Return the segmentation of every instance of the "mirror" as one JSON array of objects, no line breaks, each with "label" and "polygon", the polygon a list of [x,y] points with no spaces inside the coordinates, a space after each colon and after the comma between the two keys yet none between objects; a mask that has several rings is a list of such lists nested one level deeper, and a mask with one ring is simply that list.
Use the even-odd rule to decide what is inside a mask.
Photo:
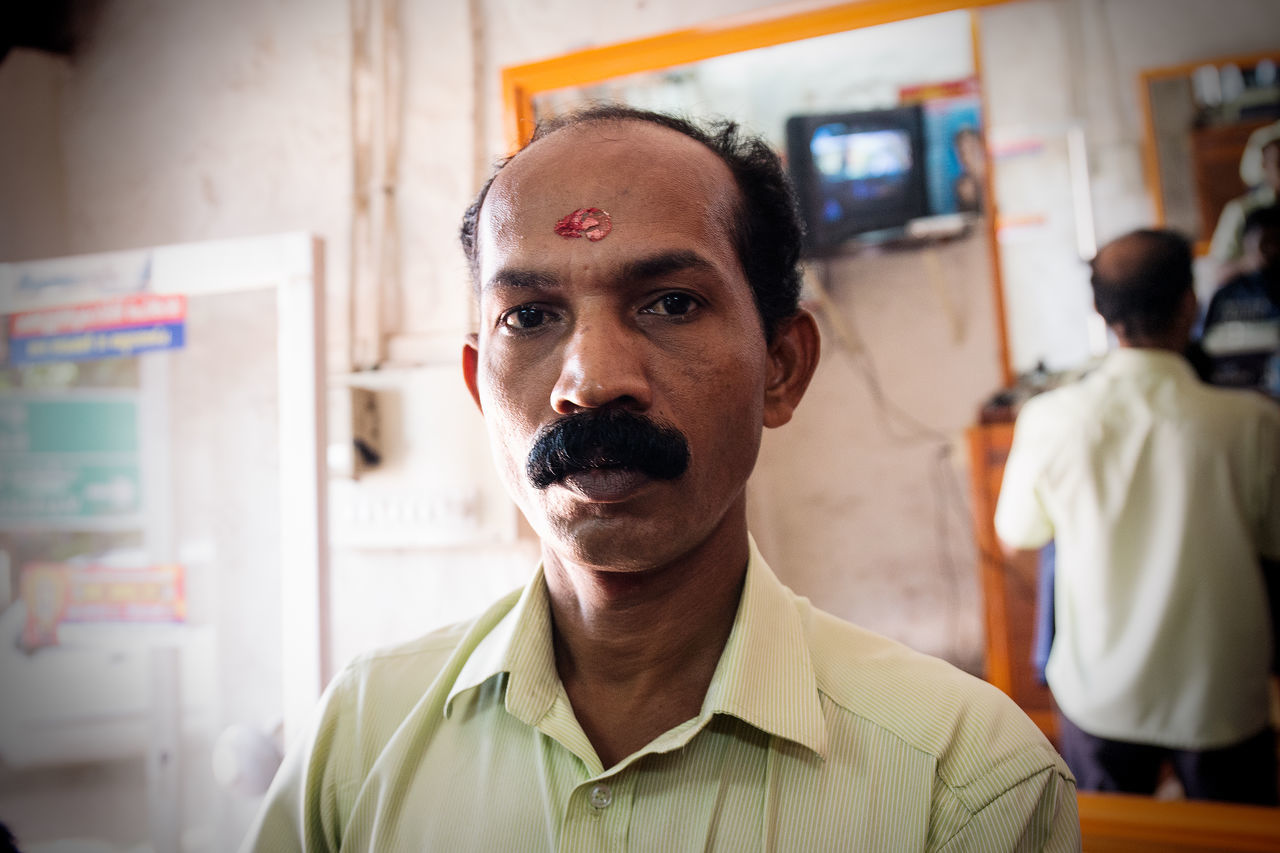
[{"label": "mirror", "polygon": [[1249,190],[1240,174],[1241,158],[1251,133],[1280,119],[1280,79],[1277,75],[1280,51],[1260,53],[1216,58],[1200,62],[1147,70],[1141,74],[1145,127],[1144,158],[1148,184],[1152,190],[1158,221],[1194,237],[1199,254],[1206,254],[1224,204]]}]

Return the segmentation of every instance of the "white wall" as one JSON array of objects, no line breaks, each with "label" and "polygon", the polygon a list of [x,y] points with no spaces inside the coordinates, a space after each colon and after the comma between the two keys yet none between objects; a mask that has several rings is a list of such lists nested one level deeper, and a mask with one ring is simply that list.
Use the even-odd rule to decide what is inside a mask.
[{"label": "white wall", "polygon": [[69,214],[65,252],[80,253],[297,230],[315,232],[325,237],[330,278],[330,344],[340,353],[345,341],[346,281],[351,166],[348,11],[343,0],[231,0],[219,3],[118,0],[106,4],[86,49],[76,59],[62,96],[60,137]]}]

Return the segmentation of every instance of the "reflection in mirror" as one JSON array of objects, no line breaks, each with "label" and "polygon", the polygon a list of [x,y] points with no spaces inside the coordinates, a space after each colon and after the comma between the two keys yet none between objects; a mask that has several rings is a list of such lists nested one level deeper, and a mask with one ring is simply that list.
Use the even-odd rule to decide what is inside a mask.
[{"label": "reflection in mirror", "polygon": [[[1222,58],[1143,72],[1141,82],[1148,122],[1146,143],[1147,169],[1160,221],[1195,238],[1200,253],[1207,252],[1225,204],[1255,187],[1259,176],[1242,175],[1241,160],[1252,133],[1280,119],[1280,83],[1276,71],[1279,52]],[[1215,261],[1222,263],[1238,259],[1220,237],[1214,250]]]}]

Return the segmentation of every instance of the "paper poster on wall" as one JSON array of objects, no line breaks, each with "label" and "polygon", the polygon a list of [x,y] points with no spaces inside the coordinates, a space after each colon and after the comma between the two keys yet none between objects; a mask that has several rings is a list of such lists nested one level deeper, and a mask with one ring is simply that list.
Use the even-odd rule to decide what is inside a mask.
[{"label": "paper poster on wall", "polygon": [[982,212],[986,165],[981,122],[981,102],[978,81],[972,77],[961,80],[900,88],[899,97],[903,104],[921,104],[923,109],[927,189],[930,213]]},{"label": "paper poster on wall", "polygon": [[9,319],[9,364],[16,365],[61,361],[77,361],[134,356],[145,352],[181,348],[185,342],[186,298],[181,295],[138,294],[111,300],[14,314]]},{"label": "paper poster on wall", "polygon": [[22,638],[23,648],[32,649],[58,644],[58,626],[67,623],[130,623],[185,622],[187,614],[183,566],[175,564],[131,568],[46,562],[36,562],[23,567],[20,584],[22,599],[26,607],[26,617]]},{"label": "paper poster on wall", "polygon": [[24,527],[33,522],[56,525],[71,523],[123,521],[135,518],[143,509],[143,480],[139,445],[137,400],[130,394],[108,394],[99,392],[52,399],[35,395],[10,397],[0,401],[0,527]]}]

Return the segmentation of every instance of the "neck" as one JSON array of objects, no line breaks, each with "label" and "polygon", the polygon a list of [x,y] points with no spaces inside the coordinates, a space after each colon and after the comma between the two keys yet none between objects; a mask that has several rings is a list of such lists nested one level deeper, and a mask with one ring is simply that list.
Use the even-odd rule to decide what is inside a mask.
[{"label": "neck", "polygon": [[1161,350],[1180,354],[1185,351],[1190,341],[1189,329],[1185,330],[1178,328],[1165,333],[1145,335],[1128,335],[1122,328],[1112,327],[1112,331],[1115,333],[1119,347],[1124,348]]},{"label": "neck", "polygon": [[554,625],[554,645],[557,671],[583,728],[606,768],[676,725],[697,716],[736,616],[749,553],[744,522],[739,535],[726,542],[716,535],[672,564],[621,572],[569,562],[544,547],[544,566]]},{"label": "neck", "polygon": [[1148,338],[1141,338],[1137,339],[1118,339],[1119,348],[1145,349],[1165,351],[1180,354],[1186,349],[1186,342],[1180,345],[1171,340],[1159,340]]}]

